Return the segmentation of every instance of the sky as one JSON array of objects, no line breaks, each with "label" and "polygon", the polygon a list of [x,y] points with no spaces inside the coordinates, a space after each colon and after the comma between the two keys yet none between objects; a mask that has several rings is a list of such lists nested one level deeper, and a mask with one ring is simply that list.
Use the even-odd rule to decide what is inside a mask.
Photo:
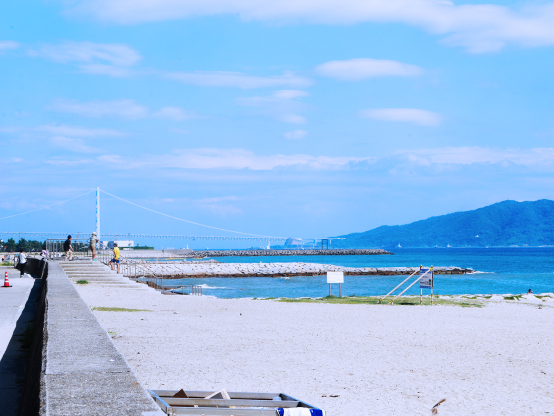
[{"label": "sky", "polygon": [[[198,223],[256,235],[315,238],[365,231],[383,225],[403,224],[437,215],[473,209],[508,199],[519,200],[554,199],[554,119],[553,115],[554,3],[505,1],[493,3],[416,0],[209,0],[34,0],[4,4],[0,16],[0,219],[76,197],[97,188],[147,208]],[[172,221],[105,195],[102,214],[106,232],[194,235],[236,235],[180,221]],[[0,220],[0,231],[84,231],[94,227],[94,193],[41,212]]]}]

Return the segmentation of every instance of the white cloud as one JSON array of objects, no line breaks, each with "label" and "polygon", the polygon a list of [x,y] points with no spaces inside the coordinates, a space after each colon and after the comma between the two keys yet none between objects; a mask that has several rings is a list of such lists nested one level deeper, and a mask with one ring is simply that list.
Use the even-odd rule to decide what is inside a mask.
[{"label": "white cloud", "polygon": [[122,99],[110,101],[99,101],[81,102],[74,100],[57,100],[47,108],[56,111],[76,114],[87,117],[97,118],[107,116],[112,116],[130,119],[136,119],[148,117],[162,118],[177,121],[181,121],[192,118],[199,117],[193,112],[187,111],[181,108],[170,106],[164,107],[157,111],[152,113],[148,107],[141,105],[130,99]]},{"label": "white cloud", "polygon": [[294,114],[276,114],[275,118],[280,121],[291,124],[306,124],[307,121],[306,118],[300,115]]},{"label": "white cloud", "polygon": [[50,139],[51,143],[55,146],[64,148],[65,150],[70,151],[82,153],[93,153],[98,151],[98,149],[87,145],[85,143],[82,139],[76,139],[63,136],[55,136]]},{"label": "white cloud", "polygon": [[288,71],[282,75],[274,76],[258,76],[235,72],[214,71],[212,72],[178,72],[180,71],[170,72],[159,72],[163,78],[171,79],[192,85],[218,87],[231,87],[247,89],[270,87],[305,87],[311,85],[312,81],[306,78],[298,76]]},{"label": "white cloud", "polygon": [[403,122],[408,122],[424,126],[435,126],[441,123],[441,117],[439,114],[426,110],[406,108],[388,108],[386,109],[370,109],[362,110],[359,114],[361,117],[384,121]]},{"label": "white cloud", "polygon": [[307,96],[311,95],[308,93],[310,92],[299,90],[279,90],[279,91],[274,92],[273,97],[281,99],[292,99]]},{"label": "white cloud", "polygon": [[415,76],[420,75],[424,72],[420,67],[396,61],[388,60],[381,60],[366,58],[355,59],[339,61],[333,61],[327,62],[316,67],[316,72],[323,76],[351,81],[374,77],[393,76]]},{"label": "white cloud", "polygon": [[130,24],[151,21],[171,20],[198,16],[227,14],[238,15],[241,19],[298,23],[335,24],[354,24],[364,22],[385,22],[402,23],[417,27],[436,35],[445,35],[447,44],[463,46],[472,52],[495,51],[510,43],[526,46],[539,46],[554,45],[554,3],[536,3],[517,8],[488,4],[468,4],[456,5],[448,1],[424,0],[391,0],[387,1],[367,0],[305,0],[301,1],[283,0],[258,1],[254,0],[156,0],[78,0],[71,3],[70,13],[82,13],[94,15],[101,19],[124,24]]},{"label": "white cloud", "polygon": [[245,97],[237,99],[237,103],[241,105],[261,108],[261,112],[283,122],[293,124],[306,124],[306,118],[296,113],[305,110],[305,104],[293,99],[309,95],[307,92],[298,90],[280,90],[267,97]]},{"label": "white cloud", "polygon": [[411,161],[422,165],[439,164],[453,164],[468,165],[478,163],[487,163],[492,164],[508,162],[520,165],[532,167],[538,165],[550,165],[554,163],[554,148],[509,149],[505,149],[473,146],[475,147],[449,147],[398,151],[397,154],[404,155]]},{"label": "white cloud", "polygon": [[175,121],[182,121],[188,119],[197,117],[195,113],[186,111],[178,107],[172,107],[168,106],[161,109],[152,115],[157,118],[162,118],[169,119]]},{"label": "white cloud", "polygon": [[59,125],[51,124],[46,125],[42,125],[35,128],[33,130],[50,134],[67,136],[88,137],[98,137],[121,136],[126,134],[117,130],[102,128],[90,128],[75,126],[71,126],[63,124]]},{"label": "white cloud", "polygon": [[87,64],[107,63],[111,65],[126,67],[136,64],[141,58],[140,54],[128,46],[123,44],[105,44],[90,42],[67,42],[57,45],[43,45],[37,50],[30,51],[30,55],[43,57],[58,62],[64,63],[73,62]]},{"label": "white cloud", "polygon": [[352,162],[367,161],[374,160],[370,157],[338,157],[316,156],[299,154],[295,155],[280,155],[282,154],[264,156],[255,154],[249,150],[241,149],[221,149],[206,148],[202,149],[186,149],[176,150],[171,154],[167,154],[155,156],[151,155],[142,159],[126,160],[118,156],[100,156],[97,160],[113,164],[115,168],[127,169],[141,167],[196,169],[232,169],[271,170],[275,168],[298,165],[305,166],[316,169],[333,169],[344,166]]},{"label": "white cloud", "polygon": [[18,42],[12,41],[0,41],[0,51],[7,50],[16,49],[20,47],[20,45]]},{"label": "white cloud", "polygon": [[53,135],[87,137],[98,137],[121,136],[125,135],[126,133],[113,129],[99,128],[92,128],[76,126],[72,126],[63,124],[48,124],[35,127],[12,127],[8,126],[0,127],[0,132],[11,133],[17,133],[27,135],[36,135],[38,132],[42,137],[44,134]]},{"label": "white cloud", "polygon": [[308,133],[304,130],[293,130],[295,131],[288,132],[284,134],[285,139],[290,140],[300,140],[306,137]]},{"label": "white cloud", "polygon": [[75,100],[58,100],[48,107],[51,110],[76,114],[88,117],[116,116],[131,119],[136,119],[148,116],[148,108],[138,104],[134,101],[129,99],[120,99],[122,100],[104,101],[79,102]]},{"label": "white cloud", "polygon": [[45,163],[48,164],[58,167],[71,167],[95,163],[94,159],[88,159],[72,160],[53,159],[49,160],[45,160]]}]

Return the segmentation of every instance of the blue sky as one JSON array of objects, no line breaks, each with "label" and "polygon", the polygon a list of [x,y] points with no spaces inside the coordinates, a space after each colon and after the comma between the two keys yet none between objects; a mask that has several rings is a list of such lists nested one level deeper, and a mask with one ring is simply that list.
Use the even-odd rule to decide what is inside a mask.
[{"label": "blue sky", "polygon": [[[261,235],[319,237],[363,231],[385,224],[401,224],[435,215],[476,208],[506,199],[531,200],[554,197],[554,123],[552,113],[554,54],[554,2],[457,2],[418,0],[372,1],[350,0],[304,1],[194,0],[76,0],[15,2],[4,6],[0,21],[0,159],[2,166],[0,217],[17,214],[72,197],[97,187],[152,209],[213,226]],[[140,233],[156,224],[162,234],[215,234],[210,229],[174,222],[156,222],[156,216],[108,200],[105,213],[107,231]],[[72,214],[5,220],[1,228],[53,231],[51,227],[86,231],[91,207],[65,208]]]}]

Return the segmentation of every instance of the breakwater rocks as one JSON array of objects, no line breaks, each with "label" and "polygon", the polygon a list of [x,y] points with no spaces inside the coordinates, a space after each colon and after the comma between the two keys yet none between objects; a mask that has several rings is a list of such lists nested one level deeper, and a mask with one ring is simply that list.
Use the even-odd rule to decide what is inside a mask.
[{"label": "breakwater rocks", "polygon": [[394,254],[382,249],[313,249],[307,250],[295,249],[273,250],[217,250],[195,251],[185,256],[190,257],[196,257],[200,258],[207,257],[228,257],[235,256],[239,257],[262,256],[303,256],[326,255],[390,255]]},{"label": "breakwater rocks", "polygon": [[[292,263],[196,263],[192,262],[178,263],[162,262],[164,263],[134,263],[134,266],[128,268],[124,267],[124,274],[134,277],[145,276],[145,277],[154,276],[168,278],[198,278],[221,277],[237,278],[256,277],[284,277],[307,276],[319,276],[324,275],[329,271],[341,271],[350,276],[363,276],[374,275],[378,276],[409,275],[417,271],[418,267],[360,268],[339,266],[327,264],[303,263],[298,262]],[[461,274],[472,273],[474,270],[457,267],[434,267],[435,274]]]}]

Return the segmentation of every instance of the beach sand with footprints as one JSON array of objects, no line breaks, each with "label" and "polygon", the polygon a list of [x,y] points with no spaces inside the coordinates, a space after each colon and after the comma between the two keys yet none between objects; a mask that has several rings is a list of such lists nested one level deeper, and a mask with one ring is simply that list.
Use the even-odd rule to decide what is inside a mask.
[{"label": "beach sand with footprints", "polygon": [[322,304],[316,303],[286,303],[268,300],[233,299],[229,300],[209,297],[162,295],[153,289],[141,290],[93,283],[77,286],[80,294],[90,307],[135,309],[140,311],[95,310],[94,314],[109,333],[145,387],[151,389],[219,390],[258,392],[283,392],[327,411],[329,416],[408,415],[430,415],[432,407],[443,398],[447,400],[436,409],[439,415],[554,415],[554,309],[551,301],[541,305],[488,301],[485,307]]}]

